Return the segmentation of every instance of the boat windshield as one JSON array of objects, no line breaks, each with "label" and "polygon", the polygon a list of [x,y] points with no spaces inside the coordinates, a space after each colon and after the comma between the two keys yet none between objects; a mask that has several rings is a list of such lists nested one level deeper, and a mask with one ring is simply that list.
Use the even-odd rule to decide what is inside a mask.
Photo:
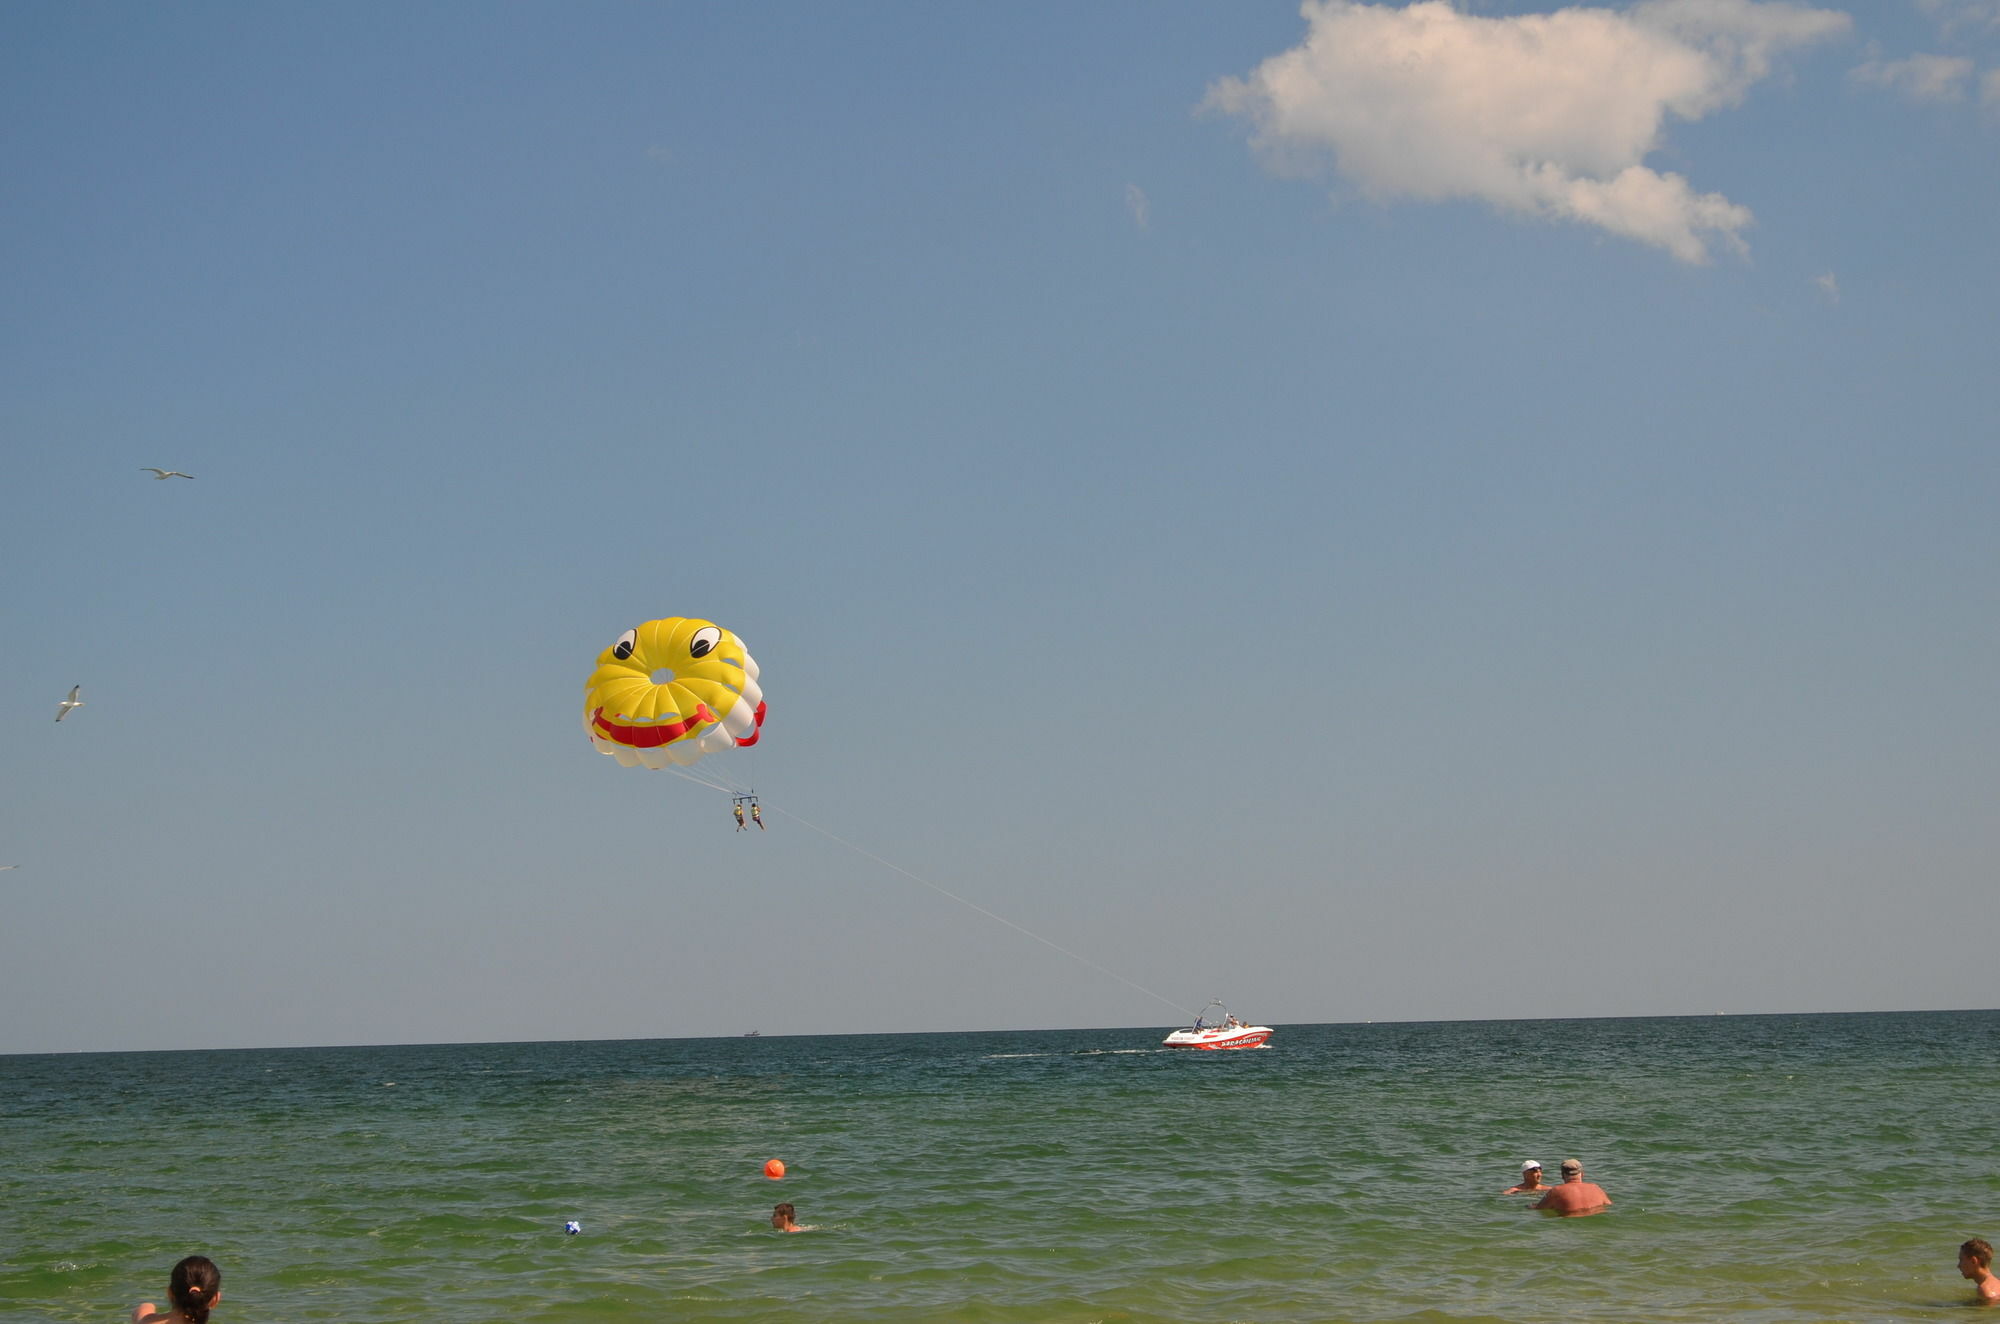
[{"label": "boat windshield", "polygon": [[1216,1029],[1239,1023],[1228,1012],[1226,1006],[1219,1001],[1211,1000],[1196,1017],[1190,1029],[1197,1031]]}]

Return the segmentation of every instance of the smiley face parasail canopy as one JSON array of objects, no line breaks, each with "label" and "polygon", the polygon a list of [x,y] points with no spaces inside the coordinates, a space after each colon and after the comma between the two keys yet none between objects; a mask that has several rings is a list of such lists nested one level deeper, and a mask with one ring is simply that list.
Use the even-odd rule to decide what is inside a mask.
[{"label": "smiley face parasail canopy", "polygon": [[701,618],[670,617],[646,622],[623,633],[599,657],[586,685],[582,724],[595,747],[624,766],[687,767],[710,755],[748,747],[758,742],[766,710],[756,662],[735,634]]}]

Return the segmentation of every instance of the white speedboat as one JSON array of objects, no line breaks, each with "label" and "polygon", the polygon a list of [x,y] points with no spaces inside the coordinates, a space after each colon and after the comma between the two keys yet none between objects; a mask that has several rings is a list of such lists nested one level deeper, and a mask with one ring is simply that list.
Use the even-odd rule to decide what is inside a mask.
[{"label": "white speedboat", "polygon": [[1211,1001],[1190,1027],[1173,1031],[1162,1042],[1164,1046],[1211,1050],[1265,1047],[1273,1032],[1270,1027],[1250,1025],[1238,1020],[1219,1001]]}]

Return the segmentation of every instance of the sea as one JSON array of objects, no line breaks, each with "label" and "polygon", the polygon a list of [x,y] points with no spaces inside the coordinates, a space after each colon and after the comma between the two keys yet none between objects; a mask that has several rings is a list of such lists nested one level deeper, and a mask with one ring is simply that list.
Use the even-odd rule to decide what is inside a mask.
[{"label": "sea", "polygon": [[[330,1321],[920,1321],[1184,1324],[1236,1321],[1865,1321],[1965,1317],[1973,1292],[1956,1271],[1956,1246],[1975,1235],[2000,1242],[2000,1011],[1278,1026],[1268,1049],[1211,1053],[1161,1048],[1165,1028],[313,1048],[0,1056],[0,1318],[108,1322],[161,1295],[177,1258],[206,1253],[224,1272],[215,1324]],[[1615,1201],[1602,1215],[1558,1220],[1502,1193],[1531,1157],[1550,1171],[1574,1156]],[[774,1232],[770,1212],[790,1201],[807,1233]]]}]

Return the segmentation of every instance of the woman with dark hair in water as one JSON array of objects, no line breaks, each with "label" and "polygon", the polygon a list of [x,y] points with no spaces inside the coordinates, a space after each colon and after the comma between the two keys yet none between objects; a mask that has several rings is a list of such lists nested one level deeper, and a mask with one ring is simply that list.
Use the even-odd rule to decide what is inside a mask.
[{"label": "woman with dark hair in water", "polygon": [[169,1306],[163,1309],[148,1301],[136,1307],[132,1315],[133,1324],[207,1324],[211,1307],[221,1298],[220,1273],[216,1265],[206,1257],[195,1255],[182,1259],[173,1268],[168,1288]]}]

